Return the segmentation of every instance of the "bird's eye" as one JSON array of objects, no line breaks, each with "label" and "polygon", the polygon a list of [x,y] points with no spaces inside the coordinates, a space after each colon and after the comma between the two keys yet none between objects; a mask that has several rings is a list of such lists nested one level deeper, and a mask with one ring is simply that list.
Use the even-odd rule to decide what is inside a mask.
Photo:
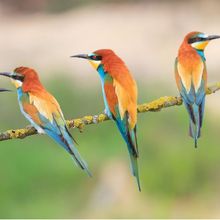
[{"label": "bird's eye", "polygon": [[20,75],[16,74],[18,75],[14,75],[11,77],[15,80],[23,81],[24,80],[24,76],[19,74]]},{"label": "bird's eye", "polygon": [[193,43],[203,41],[206,39],[199,37],[195,37],[190,39],[189,39],[188,43],[191,43],[189,44]]},{"label": "bird's eye", "polygon": [[94,55],[90,57],[92,58],[90,59],[98,61],[102,60],[102,57],[98,55]]},{"label": "bird's eye", "polygon": [[196,37],[195,40],[197,42],[202,41],[202,38],[198,37]]}]

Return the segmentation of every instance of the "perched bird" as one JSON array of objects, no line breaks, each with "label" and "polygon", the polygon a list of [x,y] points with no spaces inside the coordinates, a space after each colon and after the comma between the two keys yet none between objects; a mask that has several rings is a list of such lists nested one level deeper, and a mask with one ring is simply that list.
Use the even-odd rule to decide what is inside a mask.
[{"label": "perched bird", "polygon": [[45,133],[54,140],[62,146],[65,150],[71,154],[74,160],[79,167],[84,170],[90,175],[87,165],[81,157],[79,153],[74,144],[74,140],[68,130],[63,114],[59,105],[56,99],[44,88],[39,79],[38,75],[36,71],[30,68],[26,67],[17,67],[13,72],[9,73],[6,72],[0,73],[0,75],[10,77],[12,82],[15,86],[17,90],[18,100],[21,111],[25,117],[26,117],[39,133]]},{"label": "perched bird", "polygon": [[207,80],[206,59],[204,54],[204,50],[207,45],[211,40],[215,39],[220,38],[220,35],[211,35],[209,36],[203,33],[199,32],[189,32],[185,37],[179,49],[177,57],[175,63],[175,75],[177,86],[183,101],[190,117],[189,135],[194,139],[195,148],[197,145],[197,140],[200,136],[204,113],[205,100],[207,84]]},{"label": "perched bird", "polygon": [[105,107],[105,112],[109,117],[115,121],[119,130],[127,145],[130,157],[132,169],[132,173],[136,178],[139,189],[140,190],[140,185],[137,160],[138,156],[138,150],[136,133],[137,115],[137,88],[136,83],[125,64],[112,50],[108,49],[101,49],[89,54],[81,54],[72,56],[72,57],[83,58],[87,59],[98,72],[101,79],[101,83]]}]

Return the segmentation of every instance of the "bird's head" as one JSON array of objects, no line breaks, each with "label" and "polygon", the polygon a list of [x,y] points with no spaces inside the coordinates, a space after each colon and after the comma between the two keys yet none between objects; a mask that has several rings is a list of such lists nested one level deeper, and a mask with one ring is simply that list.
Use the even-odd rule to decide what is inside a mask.
[{"label": "bird's head", "polygon": [[88,54],[80,54],[72,56],[70,57],[82,58],[87,59],[96,70],[97,70],[100,64],[104,64],[107,59],[110,60],[111,58],[116,56],[114,52],[112,50],[108,49],[100,49]]},{"label": "bird's head", "polygon": [[194,49],[203,51],[210,41],[216,39],[220,38],[220,35],[207,35],[201,32],[191,32],[187,34],[184,40],[184,42],[185,42],[193,47]]},{"label": "bird's head", "polygon": [[16,88],[22,87],[23,83],[29,83],[27,82],[34,83],[37,79],[37,81],[39,80],[38,77],[37,73],[32,69],[27,67],[18,67],[12,72],[1,72],[0,75],[2,75],[10,78],[12,82]]}]

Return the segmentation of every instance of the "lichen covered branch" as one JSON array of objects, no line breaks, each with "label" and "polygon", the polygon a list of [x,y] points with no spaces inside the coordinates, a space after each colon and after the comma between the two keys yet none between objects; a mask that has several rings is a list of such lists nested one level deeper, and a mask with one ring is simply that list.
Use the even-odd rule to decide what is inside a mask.
[{"label": "lichen covered branch", "polygon": [[[160,98],[151,102],[138,105],[138,113],[151,112],[156,112],[161,110],[161,109],[169,107],[182,105],[182,101],[181,97],[165,96],[164,97],[160,97]],[[100,115],[86,116],[82,117],[82,118],[67,120],[67,124],[69,128],[78,128],[81,132],[85,126],[91,124],[96,124],[109,120],[108,116],[104,114],[98,114]],[[21,139],[29,136],[37,134],[37,133],[36,129],[30,126],[25,127],[27,128],[8,130],[4,132],[0,133],[0,141],[19,138]],[[220,82],[208,87],[206,94],[209,95],[214,93],[219,90],[220,90]]]}]

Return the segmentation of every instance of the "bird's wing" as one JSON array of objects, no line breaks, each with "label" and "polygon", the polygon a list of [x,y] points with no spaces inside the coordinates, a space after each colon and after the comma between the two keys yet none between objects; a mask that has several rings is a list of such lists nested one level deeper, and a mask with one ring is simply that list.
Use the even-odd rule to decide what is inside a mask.
[{"label": "bird's wing", "polygon": [[51,122],[54,120],[53,116],[54,114],[58,116],[62,119],[63,124],[65,124],[65,120],[62,112],[58,102],[57,101],[52,95],[47,92],[43,92],[45,93],[39,93],[35,94],[33,93],[29,93],[30,104],[31,104],[37,108],[38,112],[46,118]]},{"label": "bird's wing", "polygon": [[[128,123],[131,129],[132,129],[135,127],[137,120],[137,89],[135,81],[129,82],[129,85],[120,83],[121,82],[116,79],[113,79],[113,85],[115,89],[115,93],[117,97],[118,101],[118,105],[121,118],[122,120],[124,117],[126,112],[128,112],[129,121]],[[125,79],[126,81],[126,76]]]},{"label": "bird's wing", "polygon": [[[65,125],[65,120],[64,120],[62,112],[59,105],[55,99],[54,97],[47,93],[38,93],[38,95],[33,93],[26,93],[26,95],[23,95],[21,101],[24,112],[30,116],[34,123],[43,128],[49,126],[49,123],[53,124],[54,119],[54,115],[60,116],[60,121],[62,125]],[[46,120],[46,124],[44,120]]]},{"label": "bird's wing", "polygon": [[137,88],[136,83],[128,69],[122,60],[118,59],[116,60],[118,61],[114,61],[113,65],[109,63],[105,63],[103,66],[103,71],[106,73],[105,78],[105,83],[109,82],[109,76],[111,77],[113,81],[112,81],[115,91],[114,91],[117,97],[119,106],[119,110],[121,118],[122,120],[126,112],[128,112],[129,120],[129,127],[134,128],[136,124],[137,118]]},{"label": "bird's wing", "polygon": [[130,92],[125,90],[115,79],[114,82],[108,81],[105,82],[104,87],[105,94],[108,105],[108,106],[120,132],[122,136],[126,142],[128,149],[131,162],[131,166],[133,175],[135,176],[138,184],[139,189],[140,191],[140,185],[138,167],[137,159],[138,157],[138,149],[136,131],[136,120],[137,114],[136,99],[136,94],[130,94]]},{"label": "bird's wing", "polygon": [[136,94],[130,94],[130,91],[126,91],[117,81],[113,79],[113,81],[105,81],[104,86],[105,95],[106,97],[109,108],[125,141],[129,144],[133,153],[134,154],[138,155],[137,143],[136,138],[136,129],[137,113]]},{"label": "bird's wing", "polygon": [[34,123],[35,123],[43,129],[49,130],[53,132],[58,135],[62,135],[62,134],[66,129],[67,131],[65,120],[62,112],[58,103],[54,97],[48,93],[44,93],[44,94],[40,93],[36,94],[28,93],[29,97],[28,99],[22,100],[22,104],[24,112],[30,116]]},{"label": "bird's wing", "polygon": [[74,139],[68,130],[62,112],[58,103],[54,97],[48,93],[42,94],[38,93],[38,95],[29,93],[29,101],[25,101],[23,100],[22,104],[24,112],[29,115],[32,120],[45,131],[45,133],[51,137],[69,152],[73,157],[76,163],[90,175],[90,173],[85,162],[81,157],[78,151],[74,145],[73,142]]},{"label": "bird's wing", "polygon": [[190,68],[182,64],[176,59],[175,66],[175,72],[176,82],[181,95],[185,100],[188,103],[195,103],[199,104],[203,100],[201,100],[204,95],[205,91],[206,79],[207,78],[206,73],[206,69],[205,62],[203,61],[195,63],[195,65]]},{"label": "bird's wing", "polygon": [[190,136],[194,137],[195,141],[195,146],[197,146],[197,140],[200,136],[200,130],[202,126],[203,117],[204,115],[205,97],[207,78],[206,66],[204,61],[197,63],[190,69],[187,68],[182,65],[176,59],[175,68],[175,75],[178,88],[189,115],[191,119],[190,126],[190,131],[189,129]]}]

